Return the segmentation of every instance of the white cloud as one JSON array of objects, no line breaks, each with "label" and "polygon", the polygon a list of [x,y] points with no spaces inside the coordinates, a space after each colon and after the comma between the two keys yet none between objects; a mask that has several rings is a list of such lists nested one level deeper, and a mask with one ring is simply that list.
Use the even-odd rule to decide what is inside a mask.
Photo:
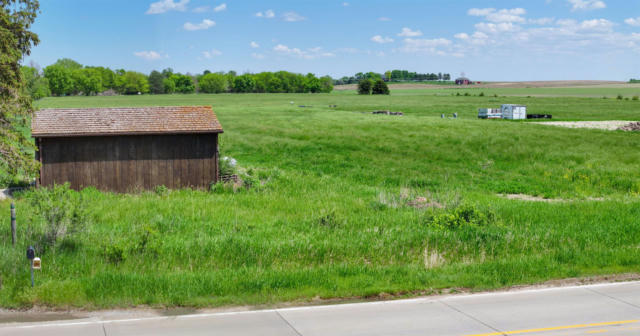
[{"label": "white cloud", "polygon": [[623,21],[627,24],[633,26],[640,26],[640,17],[636,17],[638,18],[629,18]]},{"label": "white cloud", "polygon": [[193,12],[198,13],[204,13],[209,11],[210,9],[210,7],[208,6],[200,6],[202,7],[197,7],[193,9]]},{"label": "white cloud", "polygon": [[139,52],[134,52],[133,54],[137,57],[150,61],[157,60],[163,58],[161,54],[155,51],[141,51]]},{"label": "white cloud", "polygon": [[348,2],[344,2],[343,1],[342,6],[346,7],[350,5],[350,3]]},{"label": "white cloud", "polygon": [[531,24],[542,25],[550,25],[554,23],[556,19],[552,18],[539,18],[537,19],[529,19],[527,22]]},{"label": "white cloud", "polygon": [[309,48],[304,50],[297,48],[290,48],[287,46],[282,44],[278,44],[272,49],[277,53],[283,55],[291,56],[306,59],[313,59],[321,57],[333,57],[336,55],[330,52],[326,52],[320,47]]},{"label": "white cloud", "polygon": [[567,0],[572,6],[572,11],[588,10],[603,9],[607,7],[605,3],[603,1],[599,0]]},{"label": "white cloud", "polygon": [[466,33],[457,33],[459,34],[455,34],[454,37],[458,39],[465,40],[469,39],[469,35]]},{"label": "white cloud", "polygon": [[404,27],[400,33],[396,35],[406,37],[414,37],[421,36],[424,34],[419,30],[414,31],[410,29],[411,28]]},{"label": "white cloud", "polygon": [[473,8],[468,11],[468,15],[473,16],[485,17],[485,19],[491,22],[497,23],[510,22],[514,22],[521,23],[526,21],[522,16],[526,14],[526,10],[522,8],[507,9],[503,9],[497,10],[494,8],[485,8],[481,9]]},{"label": "white cloud", "polygon": [[273,10],[269,9],[263,12],[259,12],[254,15],[257,17],[270,19],[275,17],[275,13]]},{"label": "white cloud", "polygon": [[216,49],[213,49],[209,51],[203,51],[202,53],[204,58],[210,59],[214,57],[222,55],[222,52]]},{"label": "white cloud", "polygon": [[452,45],[452,41],[444,38],[430,39],[419,39],[407,38],[403,40],[404,45],[400,50],[404,52],[408,52],[413,53],[417,52],[420,53],[426,53],[440,55],[447,54],[438,48],[443,47],[448,47]]},{"label": "white cloud", "polygon": [[475,25],[475,27],[478,31],[490,33],[512,32],[520,29],[520,27],[510,22],[496,23],[488,23],[482,22]]},{"label": "white cloud", "polygon": [[258,53],[252,53],[251,56],[256,59],[264,59],[265,57],[265,55]]},{"label": "white cloud", "polygon": [[294,22],[306,20],[306,18],[295,12],[291,11],[292,12],[287,12],[283,14],[283,17],[284,21],[290,22]]},{"label": "white cloud", "polygon": [[160,14],[164,13],[168,11],[185,11],[186,7],[190,0],[181,0],[175,3],[174,0],[163,0],[156,2],[152,3],[146,13],[147,14]]},{"label": "white cloud", "polygon": [[380,21],[391,21],[391,19],[387,17],[381,17],[377,19]]},{"label": "white cloud", "polygon": [[251,41],[250,44],[251,48],[258,48],[260,47],[258,43],[254,41]]},{"label": "white cloud", "polygon": [[213,11],[215,12],[219,12],[223,11],[227,9],[227,7],[226,3],[222,3],[221,5],[214,7]]},{"label": "white cloud", "polygon": [[190,22],[185,23],[183,26],[184,29],[190,31],[194,31],[207,29],[211,27],[215,26],[216,23],[213,21],[208,19],[204,19],[201,23],[195,24],[194,24]]},{"label": "white cloud", "polygon": [[380,35],[374,35],[370,40],[374,42],[379,43],[381,44],[394,42],[394,40],[392,38],[388,37],[383,37]]}]

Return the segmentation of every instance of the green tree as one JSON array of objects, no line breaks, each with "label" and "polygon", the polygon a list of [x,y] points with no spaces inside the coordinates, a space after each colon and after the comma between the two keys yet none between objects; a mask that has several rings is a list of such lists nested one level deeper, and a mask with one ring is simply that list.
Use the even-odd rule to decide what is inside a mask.
[{"label": "green tree", "polygon": [[304,92],[309,93],[316,93],[320,92],[321,88],[321,84],[319,80],[314,74],[310,73],[306,75],[304,83]]},{"label": "green tree", "polygon": [[200,91],[206,93],[221,93],[226,91],[227,87],[227,82],[225,76],[221,74],[213,73],[208,73],[201,77],[198,83]]},{"label": "green tree", "polygon": [[75,93],[82,93],[88,96],[96,94],[103,91],[102,82],[102,75],[100,71],[96,69],[92,68],[86,68],[80,69],[73,70],[72,76],[74,84],[74,89]]},{"label": "green tree", "polygon": [[235,77],[233,84],[233,92],[240,93],[250,93],[254,91],[255,85],[255,80],[254,80],[252,75],[250,74],[243,74],[243,75]]},{"label": "green tree", "polygon": [[74,85],[71,70],[60,65],[54,65],[47,66],[44,70],[44,75],[48,82],[52,94],[59,96],[68,95],[72,93],[74,89]]},{"label": "green tree", "polygon": [[39,2],[35,0],[1,0],[0,5],[0,167],[12,175],[23,174],[29,176],[37,171],[38,165],[33,157],[34,146],[29,137],[19,130],[24,126],[25,121],[33,111],[31,98],[23,92],[24,81],[22,76],[20,62],[25,55],[29,55],[32,47],[39,43],[39,37],[30,30],[39,10]]},{"label": "green tree", "polygon": [[193,82],[193,80],[190,76],[181,74],[174,74],[169,77],[175,84],[175,92],[182,93],[191,93],[195,92],[195,86]]},{"label": "green tree", "polygon": [[79,63],[71,59],[67,58],[57,60],[54,64],[70,70],[75,70],[83,68],[83,66]]},{"label": "green tree", "polygon": [[332,92],[333,88],[333,79],[329,76],[324,76],[319,79],[321,87],[320,92],[324,93],[328,93]]},{"label": "green tree", "polygon": [[373,84],[371,80],[369,79],[363,79],[359,81],[358,86],[358,94],[363,95],[370,95],[371,93],[372,88]]},{"label": "green tree", "polygon": [[22,66],[21,69],[22,76],[25,83],[24,89],[24,93],[30,96],[32,99],[37,100],[51,95],[49,88],[47,79],[43,77],[42,73],[36,67],[28,66]]},{"label": "green tree", "polygon": [[372,88],[372,94],[377,95],[389,95],[390,91],[387,84],[381,79],[377,80],[376,80]]},{"label": "green tree", "polygon": [[174,81],[170,78],[165,78],[163,81],[164,93],[168,94],[172,94],[175,93],[176,89],[176,86]]},{"label": "green tree", "polygon": [[138,72],[131,71],[127,71],[122,75],[116,77],[115,84],[115,89],[118,93],[130,95],[130,94],[147,93],[149,92],[149,85],[147,77],[143,74]]},{"label": "green tree", "polygon": [[103,90],[109,89],[113,89],[115,84],[115,73],[110,68],[106,68],[101,66],[97,67],[85,67],[89,69],[94,69],[99,73],[101,77],[102,87]]},{"label": "green tree", "polygon": [[149,78],[149,82],[150,92],[153,94],[161,94],[165,93],[164,81],[165,77],[159,72],[155,70],[150,73]]}]

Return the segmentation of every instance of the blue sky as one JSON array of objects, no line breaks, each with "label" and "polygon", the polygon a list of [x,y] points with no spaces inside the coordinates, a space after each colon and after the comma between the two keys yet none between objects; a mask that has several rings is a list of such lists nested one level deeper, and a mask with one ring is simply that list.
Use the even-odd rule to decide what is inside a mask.
[{"label": "blue sky", "polygon": [[204,70],[250,72],[285,70],[338,77],[359,72],[404,69],[420,72],[448,72],[455,76],[463,72],[476,80],[549,80],[592,79],[623,80],[640,77],[640,0],[628,0],[386,0],[322,0],[244,1],[234,0],[41,0],[41,13],[34,27],[42,42],[24,62],[34,61],[44,67],[59,58],[68,57],[86,65],[100,65],[144,72],[169,67],[181,72],[199,73]]}]

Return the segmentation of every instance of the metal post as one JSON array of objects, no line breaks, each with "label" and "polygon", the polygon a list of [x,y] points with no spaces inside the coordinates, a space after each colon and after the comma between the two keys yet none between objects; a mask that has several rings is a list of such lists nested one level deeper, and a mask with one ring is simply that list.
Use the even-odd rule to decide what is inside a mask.
[{"label": "metal post", "polygon": [[31,278],[31,286],[33,289],[34,285],[34,273],[33,264],[33,260],[34,259],[30,260],[31,268],[30,266]]},{"label": "metal post", "polygon": [[11,211],[11,226],[12,242],[12,246],[15,246],[17,240],[16,231],[16,215],[15,204],[12,202],[10,207]]}]

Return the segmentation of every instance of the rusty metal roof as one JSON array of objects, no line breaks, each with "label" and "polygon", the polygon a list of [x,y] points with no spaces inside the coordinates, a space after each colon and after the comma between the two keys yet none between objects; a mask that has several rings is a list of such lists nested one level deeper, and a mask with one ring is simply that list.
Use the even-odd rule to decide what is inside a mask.
[{"label": "rusty metal roof", "polygon": [[43,137],[97,136],[116,135],[170,134],[217,133],[222,133],[223,130],[215,114],[210,106],[170,106],[166,107],[114,108],[82,108],[42,109],[36,112],[32,121],[32,137]]}]

